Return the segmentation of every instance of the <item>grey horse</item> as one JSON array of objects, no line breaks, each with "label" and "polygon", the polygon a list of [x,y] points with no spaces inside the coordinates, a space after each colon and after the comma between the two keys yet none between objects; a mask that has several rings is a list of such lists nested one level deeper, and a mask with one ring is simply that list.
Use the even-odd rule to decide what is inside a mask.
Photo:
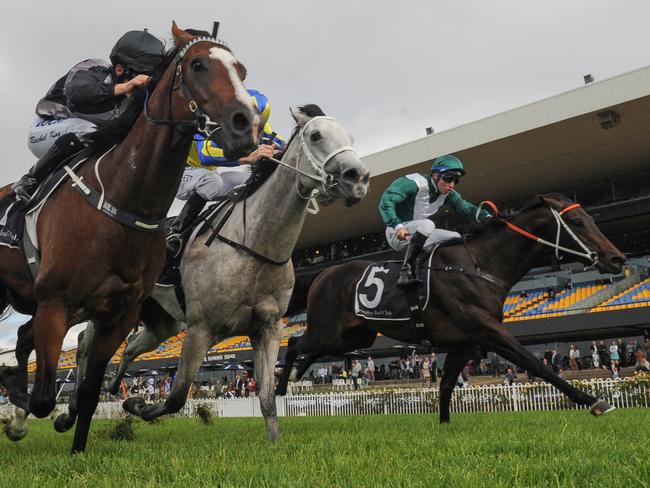
[{"label": "grey horse", "polygon": [[[206,247],[211,231],[190,241],[181,262],[182,284],[186,299],[186,313],[185,317],[175,303],[173,289],[157,286],[143,308],[141,316],[146,329],[131,341],[125,351],[118,372],[111,385],[111,391],[116,392],[127,366],[140,354],[154,349],[165,340],[179,332],[184,321],[188,324],[188,333],[185,339],[175,381],[168,400],[157,404],[146,404],[142,398],[130,398],[124,402],[124,409],[147,420],[178,411],[184,406],[189,389],[209,348],[218,341],[231,336],[249,335],[254,351],[255,375],[258,381],[261,410],[266,422],[269,438],[273,441],[279,437],[274,390],[274,372],[281,336],[281,319],[287,309],[294,282],[294,273],[290,257],[300,234],[308,208],[308,201],[315,195],[328,203],[342,197],[348,205],[359,201],[367,194],[369,173],[352,148],[350,135],[335,119],[328,117],[315,105],[307,105],[291,112],[297,125],[280,165],[259,190],[246,200],[246,208],[239,202],[219,233],[224,239],[242,245],[252,252],[237,248],[219,239]],[[74,423],[73,409],[57,419],[57,430],[66,430]],[[246,228],[242,225],[246,211]]]}]

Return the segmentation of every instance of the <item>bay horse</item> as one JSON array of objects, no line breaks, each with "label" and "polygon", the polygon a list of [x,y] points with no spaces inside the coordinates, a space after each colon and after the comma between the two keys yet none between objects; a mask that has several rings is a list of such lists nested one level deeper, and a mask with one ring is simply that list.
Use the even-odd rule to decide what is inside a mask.
[{"label": "bay horse", "polygon": [[[449,422],[451,395],[461,371],[477,350],[494,351],[512,363],[555,386],[577,404],[590,406],[594,415],[605,413],[613,407],[574,387],[548,369],[520,343],[503,324],[503,305],[510,288],[524,276],[547,248],[574,254],[583,262],[604,272],[619,272],[626,258],[598,229],[593,219],[577,204],[558,194],[540,195],[535,201],[507,219],[494,218],[468,242],[440,247],[432,258],[429,283],[431,299],[423,312],[425,326],[423,334],[433,345],[449,349],[440,386],[440,422]],[[298,364],[297,379],[321,356],[342,355],[357,349],[371,346],[378,332],[388,337],[407,343],[420,343],[411,325],[387,321],[369,320],[354,314],[356,285],[371,262],[356,260],[329,268],[294,290],[292,309],[307,309],[307,328],[303,335],[290,338],[283,371],[276,394],[285,395],[293,364],[300,354],[306,355]]]},{"label": "bay horse", "polygon": [[[101,190],[99,206],[89,205],[71,184],[63,184],[42,206],[38,220],[37,233],[40,249],[40,269],[33,280],[21,250],[0,248],[0,281],[9,298],[1,305],[13,304],[18,310],[34,303],[33,333],[24,333],[21,350],[33,346],[36,350],[37,369],[32,394],[28,396],[22,378],[26,363],[16,370],[3,370],[2,378],[14,388],[11,402],[40,418],[47,415],[54,409],[56,372],[63,338],[70,326],[85,320],[93,320],[96,332],[91,345],[86,373],[78,391],[79,420],[72,445],[72,453],[85,450],[92,414],[95,410],[106,365],[137,321],[142,302],[150,292],[163,267],[165,254],[165,231],[161,224],[174,198],[194,134],[198,131],[218,139],[228,158],[237,159],[256,149],[259,118],[243,85],[245,70],[228,47],[213,38],[193,36],[173,23],[172,30],[175,46],[169,53],[156,78],[155,87],[144,101],[144,108],[124,139],[101,156],[88,159],[76,172],[75,186]],[[106,214],[131,215],[131,226]]]},{"label": "bay horse", "polygon": [[[216,230],[194,238],[188,245],[181,260],[181,278],[185,297],[188,332],[184,340],[179,365],[169,398],[157,404],[146,404],[142,398],[131,397],[122,404],[125,410],[146,420],[179,411],[185,403],[189,389],[210,347],[224,338],[237,335],[249,336],[254,350],[254,363],[261,409],[266,422],[269,439],[273,441],[279,437],[274,388],[274,372],[281,338],[282,318],[289,302],[294,282],[293,266],[290,258],[304,223],[310,198],[316,192],[328,203],[340,198],[350,205],[359,201],[367,194],[369,173],[352,148],[350,135],[335,119],[328,117],[315,105],[307,105],[291,112],[297,124],[280,164],[259,189],[243,201],[232,203],[232,213],[213,239]],[[172,290],[157,287],[147,302],[146,316],[142,315],[147,330],[128,345],[131,350],[143,345],[150,350],[165,339],[179,332],[182,318],[166,312],[160,305]],[[113,384],[113,392],[121,379],[119,374]],[[120,373],[127,369],[121,365]]]}]

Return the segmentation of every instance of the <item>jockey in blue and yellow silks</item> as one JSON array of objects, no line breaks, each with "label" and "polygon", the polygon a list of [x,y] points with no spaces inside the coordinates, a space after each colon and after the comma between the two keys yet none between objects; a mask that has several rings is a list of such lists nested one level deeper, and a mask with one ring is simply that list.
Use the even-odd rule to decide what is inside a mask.
[{"label": "jockey in blue and yellow silks", "polygon": [[249,89],[248,92],[259,110],[263,127],[260,136],[260,146],[249,155],[236,161],[231,161],[225,158],[222,148],[214,140],[207,140],[200,134],[196,134],[187,160],[183,176],[176,197],[181,200],[187,201],[180,213],[172,225],[168,239],[168,246],[172,252],[177,253],[180,242],[180,236],[189,226],[202,209],[206,201],[212,201],[227,194],[236,187],[242,184],[249,178],[251,173],[250,164],[255,163],[266,157],[273,157],[274,152],[277,148],[281,148],[286,143],[273,130],[269,122],[270,112],[270,105],[265,95],[256,90]]}]

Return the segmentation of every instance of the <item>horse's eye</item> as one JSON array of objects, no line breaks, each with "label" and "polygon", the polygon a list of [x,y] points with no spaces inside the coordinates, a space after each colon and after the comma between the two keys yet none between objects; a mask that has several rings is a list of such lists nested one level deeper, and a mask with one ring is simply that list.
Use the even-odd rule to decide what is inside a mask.
[{"label": "horse's eye", "polygon": [[318,131],[313,131],[310,136],[310,140],[315,143],[316,142],[320,141],[322,137],[320,132]]},{"label": "horse's eye", "polygon": [[203,71],[207,70],[206,69],[203,62],[200,58],[196,58],[191,61],[191,66],[192,70],[196,73]]}]

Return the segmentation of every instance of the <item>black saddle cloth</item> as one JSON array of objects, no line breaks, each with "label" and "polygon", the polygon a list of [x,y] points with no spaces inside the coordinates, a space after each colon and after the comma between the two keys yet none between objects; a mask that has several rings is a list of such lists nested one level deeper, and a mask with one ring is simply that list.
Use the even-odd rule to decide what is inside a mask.
[{"label": "black saddle cloth", "polygon": [[[367,267],[357,285],[355,293],[355,314],[368,319],[387,321],[410,321],[409,309],[405,289],[397,287],[402,261],[384,261],[374,263]],[[421,256],[418,276],[423,285],[418,285],[419,304],[423,310],[428,303],[430,294],[429,285],[430,263],[434,252]]]}]

